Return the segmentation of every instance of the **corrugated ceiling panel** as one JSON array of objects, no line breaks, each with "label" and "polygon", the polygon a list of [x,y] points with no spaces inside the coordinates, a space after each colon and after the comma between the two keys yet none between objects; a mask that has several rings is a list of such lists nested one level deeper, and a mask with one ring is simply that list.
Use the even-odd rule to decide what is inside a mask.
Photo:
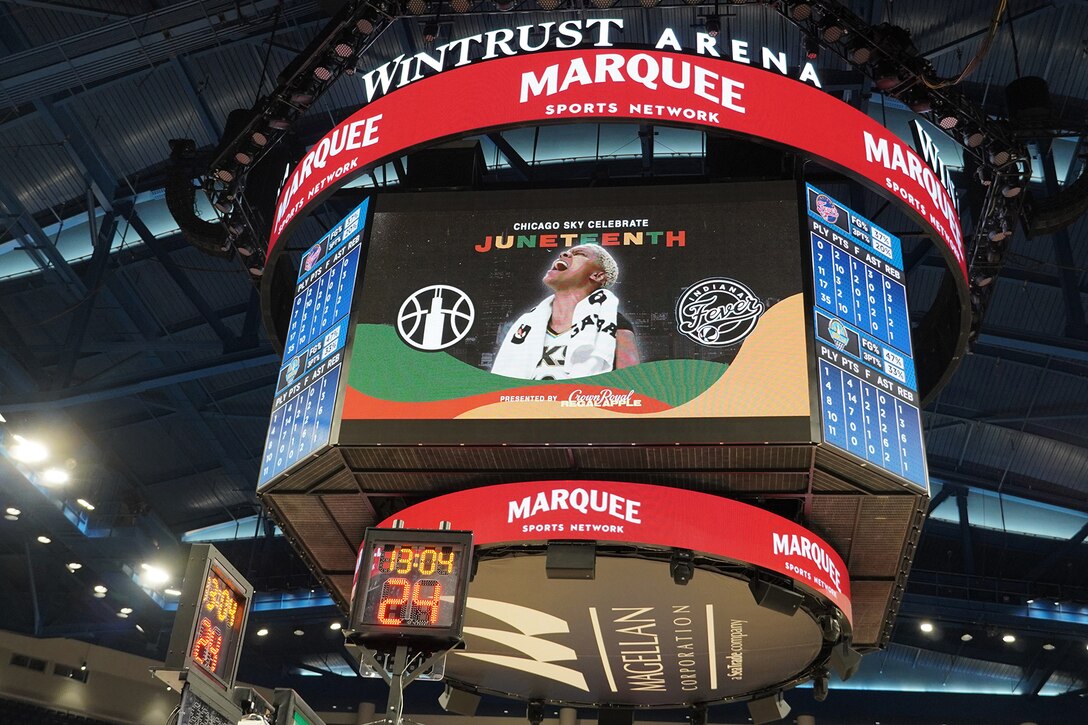
[{"label": "corrugated ceiling panel", "polygon": [[[969,355],[963,359],[950,384],[941,394],[932,407],[935,412],[966,416],[977,413],[998,416],[1009,410],[1025,410],[1041,387],[1038,367],[984,355]],[[1000,391],[1000,395],[994,395],[994,391]]]},{"label": "corrugated ceiling panel", "polygon": [[252,291],[252,284],[247,273],[238,263],[237,259],[227,260],[211,257],[192,247],[187,247],[171,253],[171,258],[182,274],[186,276],[212,309],[219,310],[246,303]]},{"label": "corrugated ceiling panel", "polygon": [[33,212],[81,197],[85,194],[86,186],[63,146],[54,137],[36,115],[29,115],[3,126],[3,139],[0,143],[0,163],[4,171],[5,184],[15,193],[24,207]]},{"label": "corrugated ceiling panel", "polygon": [[169,155],[169,138],[193,138],[199,147],[215,143],[219,139],[213,139],[198,116],[198,112],[190,100],[191,91],[178,66],[168,63],[120,83],[108,84],[76,96],[64,102],[79,119],[92,140],[104,149],[117,175],[128,175],[159,164]]},{"label": "corrugated ceiling panel", "polygon": [[[194,75],[193,81],[203,97],[220,128],[231,110],[251,107],[258,94],[264,48],[250,42],[242,42],[196,54],[189,59]],[[269,65],[270,77],[265,82],[263,92],[269,91],[279,69],[292,58],[292,53],[279,49],[273,49]]]},{"label": "corrugated ceiling panel", "polygon": [[983,327],[985,332],[986,326],[1029,330],[1038,334],[1045,334],[1060,337],[1064,334],[1065,320],[1065,305],[1061,289],[1037,284],[1020,282],[1001,277],[998,282]]},{"label": "corrugated ceiling panel", "polygon": [[170,277],[166,270],[154,259],[134,265],[128,266],[126,276],[137,290],[144,307],[165,327],[197,317],[199,313]]},{"label": "corrugated ceiling panel", "polygon": [[[1088,87],[1088,69],[1084,63],[1083,44],[1088,34],[1088,7],[1083,3],[1062,2],[1056,3],[1026,2],[1010,4],[1010,12],[1021,14],[1033,6],[1045,8],[1028,17],[1014,22],[1021,75],[1033,75],[1045,77],[1049,82],[1051,94],[1056,98],[1070,96],[1083,98]],[[990,63],[996,72],[994,82],[1004,84],[1015,78],[1017,73],[1013,59],[1011,38],[1007,26],[1003,26],[992,51],[1001,62]],[[1061,103],[1057,103],[1055,110],[1061,112]]]},{"label": "corrugated ceiling panel", "polygon": [[[21,6],[12,2],[9,7],[10,14],[31,48],[60,41],[72,36],[99,28],[103,25],[111,22],[109,18],[78,14],[61,8],[54,10],[37,7]],[[120,2],[110,4],[123,5]],[[120,6],[117,10],[124,11]]]}]

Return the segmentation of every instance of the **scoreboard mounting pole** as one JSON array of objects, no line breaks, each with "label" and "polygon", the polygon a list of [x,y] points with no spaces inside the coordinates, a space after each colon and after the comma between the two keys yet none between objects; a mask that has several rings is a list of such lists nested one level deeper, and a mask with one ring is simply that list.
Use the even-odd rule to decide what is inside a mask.
[{"label": "scoreboard mounting pole", "polygon": [[359,651],[360,663],[379,675],[390,687],[385,719],[377,721],[398,725],[403,722],[403,689],[443,660],[447,652],[462,644],[463,620],[473,556],[472,532],[451,531],[446,521],[439,530],[367,528],[358,559],[348,627],[344,634],[349,644]]}]

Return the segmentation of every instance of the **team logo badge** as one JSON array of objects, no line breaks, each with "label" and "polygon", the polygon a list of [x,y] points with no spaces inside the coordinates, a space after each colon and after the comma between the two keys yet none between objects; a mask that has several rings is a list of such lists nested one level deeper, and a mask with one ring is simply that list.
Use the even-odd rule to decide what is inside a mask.
[{"label": "team logo badge", "polygon": [[827,196],[823,194],[819,194],[816,198],[816,211],[824,220],[831,224],[836,222],[840,213],[838,208],[832,200]]},{"label": "team logo badge", "polygon": [[602,290],[598,290],[588,297],[588,302],[591,304],[600,304],[604,302],[606,298],[606,293]]},{"label": "team logo badge", "polygon": [[849,335],[846,326],[840,321],[836,319],[832,319],[829,323],[828,330],[832,341],[839,350],[843,350],[849,342]]},{"label": "team logo badge", "polygon": [[523,323],[515,332],[511,341],[514,344],[522,344],[525,340],[531,330],[531,326]]},{"label": "team logo badge", "polygon": [[319,243],[312,248],[305,256],[302,263],[303,272],[309,272],[321,257],[323,253],[323,245]]},{"label": "team logo badge", "polygon": [[455,344],[466,336],[474,321],[474,307],[472,301],[463,291],[451,286],[439,284],[422,288],[413,293],[402,303],[397,316],[397,330],[402,340],[411,346],[424,351],[437,351]]},{"label": "team logo badge", "polygon": [[690,286],[679,298],[676,305],[677,328],[679,332],[698,344],[710,347],[725,347],[739,343],[752,332],[766,306],[745,284],[732,279],[719,277],[705,279]]},{"label": "team logo badge", "polygon": [[285,381],[288,385],[294,380],[298,373],[300,368],[300,362],[298,357],[296,356],[288,363],[285,374]]}]

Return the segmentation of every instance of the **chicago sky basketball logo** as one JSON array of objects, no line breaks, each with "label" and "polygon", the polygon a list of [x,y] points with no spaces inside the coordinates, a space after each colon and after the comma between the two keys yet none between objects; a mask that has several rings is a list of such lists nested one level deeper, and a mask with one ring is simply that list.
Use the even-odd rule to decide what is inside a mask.
[{"label": "chicago sky basketball logo", "polygon": [[460,341],[466,336],[474,321],[474,307],[470,298],[463,291],[451,286],[439,284],[422,288],[411,294],[402,304],[397,315],[397,331],[403,341],[419,350],[434,351],[446,348]]},{"label": "chicago sky basketball logo", "polygon": [[816,211],[822,218],[830,224],[834,224],[837,220],[840,213],[838,208],[832,200],[827,196],[823,194],[819,194],[816,198]]},{"label": "chicago sky basketball logo", "polygon": [[676,307],[677,328],[679,332],[698,344],[710,347],[725,347],[739,343],[752,332],[760,316],[765,310],[765,304],[744,284],[731,278],[707,278],[689,287],[678,300]]},{"label": "chicago sky basketball logo", "polygon": [[828,325],[828,330],[832,341],[839,350],[843,350],[849,342],[849,335],[846,326],[840,321],[836,319],[832,319]]}]

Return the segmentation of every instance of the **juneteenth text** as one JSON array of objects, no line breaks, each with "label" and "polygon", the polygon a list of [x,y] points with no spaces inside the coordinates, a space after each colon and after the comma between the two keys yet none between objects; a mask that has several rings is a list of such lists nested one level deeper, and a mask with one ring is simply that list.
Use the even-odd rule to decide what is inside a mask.
[{"label": "juneteenth text", "polygon": [[529,248],[565,248],[583,244],[599,244],[603,246],[651,246],[682,247],[686,246],[686,230],[640,231],[619,232],[510,235],[487,235],[483,242],[474,246],[475,251],[482,253],[498,250]]}]

